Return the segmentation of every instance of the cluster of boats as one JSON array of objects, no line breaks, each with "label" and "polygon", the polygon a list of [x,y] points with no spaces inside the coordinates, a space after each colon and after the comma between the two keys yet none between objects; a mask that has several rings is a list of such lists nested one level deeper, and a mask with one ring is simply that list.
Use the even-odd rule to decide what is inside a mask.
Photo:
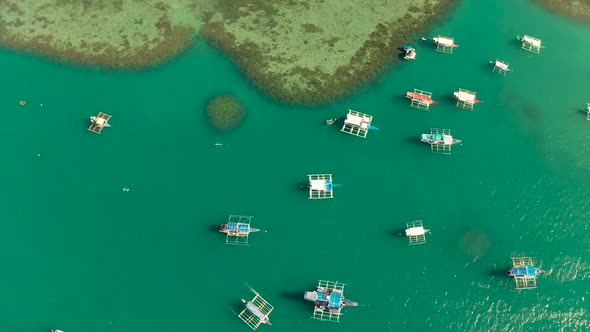
[{"label": "cluster of boats", "polygon": [[[454,48],[459,47],[459,45],[455,44],[453,39],[439,36],[432,38],[433,43],[439,46],[446,47],[451,49]],[[406,45],[403,47],[404,55],[403,59],[408,60],[416,60],[416,51],[414,47],[410,45]],[[424,37],[420,37],[420,40],[424,41],[428,41],[428,38]]]}]

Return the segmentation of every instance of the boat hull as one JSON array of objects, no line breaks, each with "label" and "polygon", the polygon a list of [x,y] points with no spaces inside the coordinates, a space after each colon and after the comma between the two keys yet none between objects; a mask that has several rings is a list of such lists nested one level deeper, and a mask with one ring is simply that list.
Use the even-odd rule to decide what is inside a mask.
[{"label": "boat hull", "polygon": [[[420,136],[420,140],[425,143],[427,143],[431,145],[439,144],[443,144],[445,142],[441,139],[435,138],[430,134],[423,134]],[[457,139],[453,138],[451,144],[451,145],[460,144],[462,141],[459,139]]]},{"label": "boat hull", "polygon": [[406,92],[406,94],[405,96],[410,99],[416,99],[429,104],[433,105],[438,104],[438,102],[433,100],[430,98],[426,96],[422,95],[412,92]]}]

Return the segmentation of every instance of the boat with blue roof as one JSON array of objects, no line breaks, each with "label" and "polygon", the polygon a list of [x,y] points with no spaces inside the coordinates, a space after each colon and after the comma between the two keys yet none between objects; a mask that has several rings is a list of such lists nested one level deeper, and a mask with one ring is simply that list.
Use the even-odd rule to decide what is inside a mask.
[{"label": "boat with blue roof", "polygon": [[406,60],[415,60],[416,56],[416,50],[410,45],[405,45],[403,49],[404,49],[405,53],[404,58]]},{"label": "boat with blue roof", "polygon": [[462,141],[453,137],[451,133],[450,129],[431,128],[430,132],[429,134],[425,133],[421,134],[420,139],[421,141],[430,144],[432,153],[447,154],[451,154],[452,146],[461,143]]},{"label": "boat with blue roof", "polygon": [[531,289],[537,287],[536,281],[537,277],[544,273],[544,271],[534,265],[532,258],[528,257],[512,257],[513,267],[508,271],[507,275],[514,278],[516,285],[516,289]]},{"label": "boat with blue roof", "polygon": [[304,294],[304,299],[315,303],[314,311],[312,318],[323,321],[339,322],[343,307],[355,307],[360,305],[356,302],[345,298],[343,293],[344,291],[345,284],[334,281],[319,280],[317,288],[315,291],[306,291]]},{"label": "boat with blue roof", "polygon": [[254,232],[258,232],[261,230],[257,228],[252,228],[250,225],[253,216],[234,215],[230,215],[227,223],[221,225],[219,231],[226,234],[226,244],[239,245],[249,245],[249,234]]}]

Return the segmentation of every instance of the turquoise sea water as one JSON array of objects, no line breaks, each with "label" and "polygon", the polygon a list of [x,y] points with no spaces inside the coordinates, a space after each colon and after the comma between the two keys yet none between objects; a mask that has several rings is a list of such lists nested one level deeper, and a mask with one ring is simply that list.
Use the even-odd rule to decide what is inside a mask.
[{"label": "turquoise sea water", "polygon": [[[0,52],[3,161],[1,168],[0,295],[0,332],[33,332],[59,328],[65,331],[249,331],[233,312],[242,309],[239,299],[251,296],[245,281],[275,306],[271,327],[261,326],[260,331],[581,331],[589,330],[590,237],[588,233],[590,124],[579,110],[590,98],[590,27],[570,22],[523,1],[466,1],[430,34],[452,35],[461,46],[453,55],[438,54],[430,43],[415,42],[418,60],[398,65],[357,95],[330,105],[312,108],[282,105],[258,93],[225,56],[201,41],[182,56],[161,67],[137,73],[81,69],[9,52]],[[318,278],[347,282],[345,296],[365,306],[346,309],[340,324],[310,320],[313,304],[300,300],[303,291],[314,289]],[[241,126],[229,132],[219,133],[206,122],[206,101],[221,93],[235,94],[249,111]],[[517,291],[505,274],[513,255],[530,255],[547,273],[539,278],[537,290]],[[345,114],[348,108],[375,115],[374,124],[382,130],[370,133],[364,141],[322,124],[325,119]],[[217,228],[231,214],[254,215],[252,226],[264,230],[251,236],[249,247],[228,246]],[[449,128],[464,142],[450,156],[434,155],[417,137],[432,127]],[[335,190],[335,200],[311,201],[299,187],[309,173],[331,173],[342,187]],[[406,238],[395,236],[406,222],[420,218],[432,231],[425,246],[409,247]],[[411,109],[403,94],[415,87],[433,92],[439,103],[426,112]],[[483,101],[473,113],[456,108],[450,94],[459,88],[474,90]],[[114,115],[111,124],[100,136],[87,132],[88,117],[101,111]],[[540,37],[546,46],[539,55],[521,50],[515,36],[524,34]],[[489,62],[497,57],[510,63],[514,70],[505,77],[492,73]]]}]

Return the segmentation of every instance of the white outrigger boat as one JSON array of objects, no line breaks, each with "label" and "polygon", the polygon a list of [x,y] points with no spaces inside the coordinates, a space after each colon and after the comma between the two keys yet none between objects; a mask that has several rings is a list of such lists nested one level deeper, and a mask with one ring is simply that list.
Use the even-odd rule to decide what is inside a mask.
[{"label": "white outrigger boat", "polygon": [[[96,116],[92,116],[91,115],[90,120],[93,124],[96,124],[104,127],[109,128],[112,126],[102,118],[100,118]],[[56,332],[59,332],[59,330],[56,330]]]}]

